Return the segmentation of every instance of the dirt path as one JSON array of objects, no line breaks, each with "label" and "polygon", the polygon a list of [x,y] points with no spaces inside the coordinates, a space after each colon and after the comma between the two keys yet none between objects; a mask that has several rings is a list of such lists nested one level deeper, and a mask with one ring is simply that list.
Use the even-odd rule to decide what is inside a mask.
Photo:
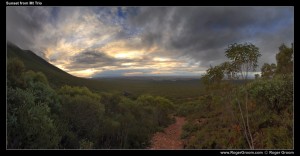
[{"label": "dirt path", "polygon": [[183,149],[183,143],[180,139],[181,132],[182,130],[182,126],[183,126],[185,122],[185,118],[183,117],[174,117],[176,118],[176,122],[173,124],[164,129],[164,132],[157,132],[153,137],[151,141],[152,144],[150,148],[148,149]]}]

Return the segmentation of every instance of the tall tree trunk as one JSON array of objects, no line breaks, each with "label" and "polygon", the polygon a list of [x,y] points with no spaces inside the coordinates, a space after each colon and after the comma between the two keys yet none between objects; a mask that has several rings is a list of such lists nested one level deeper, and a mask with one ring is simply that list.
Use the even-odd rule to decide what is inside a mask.
[{"label": "tall tree trunk", "polygon": [[249,123],[249,119],[247,118],[249,118],[248,111],[248,93],[246,90],[246,105],[245,103],[246,107],[246,119],[248,131],[250,138],[252,146],[252,149],[254,149],[254,147],[252,135],[250,129]]},{"label": "tall tree trunk", "polygon": [[250,141],[247,133],[247,129],[246,124],[244,118],[243,112],[242,111],[240,102],[238,101],[239,108],[242,120],[243,124],[243,128],[244,134],[246,138],[248,144],[251,150],[252,148],[253,150],[252,145]]}]

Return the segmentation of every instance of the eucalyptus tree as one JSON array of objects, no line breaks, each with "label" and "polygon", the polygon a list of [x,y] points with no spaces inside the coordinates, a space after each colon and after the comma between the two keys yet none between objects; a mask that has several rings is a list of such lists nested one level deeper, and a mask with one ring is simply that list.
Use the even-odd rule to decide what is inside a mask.
[{"label": "eucalyptus tree", "polygon": [[[247,43],[241,44],[234,43],[229,45],[225,52],[226,57],[231,61],[230,63],[231,67],[235,67],[229,72],[235,73],[234,75],[240,74],[237,76],[241,76],[242,79],[246,80],[248,77],[249,72],[254,71],[255,71],[258,66],[258,59],[261,55],[258,47],[257,47],[251,43]],[[242,103],[238,102],[239,110],[240,111],[243,124],[242,124],[245,137],[250,148],[254,149],[253,139],[249,124],[248,101],[248,93],[246,90],[245,95],[245,108],[246,112],[244,113],[241,108],[241,104]]]},{"label": "eucalyptus tree", "polygon": [[234,43],[229,45],[225,52],[226,56],[229,60],[231,60],[232,65],[236,67],[236,72],[240,75],[242,79],[247,79],[248,77],[248,73],[251,71],[255,71],[258,66],[258,59],[261,55],[258,47],[257,47],[251,43],[247,43],[241,44]]}]

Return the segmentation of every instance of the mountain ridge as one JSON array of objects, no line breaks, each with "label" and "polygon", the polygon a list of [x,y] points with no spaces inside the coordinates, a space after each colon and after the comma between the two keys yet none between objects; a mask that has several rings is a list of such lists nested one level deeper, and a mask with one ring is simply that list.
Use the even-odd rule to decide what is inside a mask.
[{"label": "mountain ridge", "polygon": [[89,80],[88,79],[76,77],[62,70],[50,63],[45,60],[33,52],[29,50],[24,50],[20,48],[16,45],[8,41],[7,46],[7,59],[14,58],[14,57],[18,58],[24,63],[25,67],[27,70],[31,70],[37,72],[43,72],[52,83],[53,87],[57,87],[63,85],[63,84],[74,85],[80,85],[78,86],[86,85],[81,82],[81,81],[85,79],[85,80]]},{"label": "mountain ridge", "polygon": [[153,78],[149,77],[145,78],[140,77],[124,78],[121,77],[117,78],[81,78],[73,76],[58,68],[48,62],[31,51],[29,50],[23,50],[17,46],[13,44],[7,44],[7,58],[9,59],[15,57],[19,58],[23,62],[25,66],[26,70],[31,70],[36,72],[40,72],[44,73],[50,83],[49,84],[55,89],[59,88],[64,85],[75,86],[79,86],[86,87],[96,92],[129,92],[137,95],[142,94],[149,94],[170,97],[174,95],[179,95],[183,97],[194,97],[198,96],[200,91],[202,87],[196,87],[198,86],[202,86],[201,83],[200,78],[196,79],[185,79],[166,77],[157,77]]}]

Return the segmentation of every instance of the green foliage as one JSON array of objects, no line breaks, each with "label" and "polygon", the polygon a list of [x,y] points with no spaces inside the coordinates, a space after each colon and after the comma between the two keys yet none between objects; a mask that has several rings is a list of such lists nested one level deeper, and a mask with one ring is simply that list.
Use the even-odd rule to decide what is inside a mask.
[{"label": "green foliage", "polygon": [[181,116],[188,116],[192,114],[200,114],[199,112],[203,112],[201,114],[203,115],[199,115],[202,117],[208,115],[208,113],[212,111],[213,107],[214,107],[213,105],[214,101],[215,103],[216,97],[214,97],[215,99],[210,95],[205,95],[200,97],[196,100],[184,103],[180,105],[177,111],[177,114]]},{"label": "green foliage", "polygon": [[10,58],[12,59],[8,59],[7,64],[7,82],[9,86],[16,87],[22,87],[24,86],[23,75],[24,70],[25,72],[25,67],[23,62],[20,59],[16,58]]},{"label": "green foliage", "polygon": [[[245,92],[249,93],[248,105],[249,117],[249,122],[251,126],[251,131],[255,141],[254,148],[266,148],[270,149],[283,148],[291,148],[292,146],[293,133],[292,129],[293,125],[292,119],[293,119],[292,113],[293,105],[293,79],[292,75],[278,75],[271,79],[260,79],[247,84],[246,86],[242,86],[238,89],[237,98],[240,99]],[[244,108],[245,104],[241,105]],[[246,114],[245,109],[243,113]],[[239,108],[235,108],[236,110]]]},{"label": "green foliage", "polygon": [[[21,57],[18,59],[9,59],[7,65],[7,140],[8,148],[49,148],[76,149],[145,148],[149,146],[152,135],[172,122],[171,114],[185,115],[189,121],[184,125],[181,137],[186,141],[186,148],[248,148],[241,122],[237,101],[241,103],[243,113],[249,111],[248,115],[255,148],[292,148],[293,144],[293,74],[292,65],[293,61],[291,49],[281,45],[280,52],[276,57],[278,65],[274,75],[275,65],[269,65],[261,75],[270,79],[257,79],[244,84],[244,81],[232,81],[238,78],[237,72],[242,72],[243,77],[247,78],[247,72],[257,67],[257,59],[260,55],[258,49],[253,44],[233,44],[228,47],[226,54],[230,61],[207,70],[207,74],[202,78],[202,82],[208,85],[209,90],[202,90],[198,80],[177,81],[139,81],[111,79],[103,80],[88,80],[73,77],[50,65],[30,52],[22,50],[12,46],[8,46],[8,58]],[[247,92],[247,98],[248,109],[245,108],[245,96]],[[115,93],[113,91],[130,93],[130,95]],[[76,87],[68,85],[85,86],[87,87]],[[25,71],[24,63],[26,68],[33,71]],[[230,80],[225,81],[225,76]],[[55,90],[51,88],[55,85]],[[148,93],[152,95],[142,95]]]},{"label": "green foliage", "polygon": [[23,50],[16,46],[12,44],[8,43],[7,46],[7,55],[8,59],[12,58],[17,57],[22,61],[25,66],[27,70],[31,70],[37,72],[41,72],[45,74],[45,75],[51,83],[51,87],[55,87],[67,84],[78,85],[82,85],[81,80],[83,79],[75,77],[63,71],[49,63],[32,52],[27,50]]},{"label": "green foliage", "polygon": [[158,126],[165,126],[170,123],[170,118],[168,121],[168,115],[174,110],[174,106],[172,102],[162,97],[155,97],[148,95],[141,95],[137,100],[137,104],[144,107],[144,108],[152,114],[153,114],[153,118],[156,123],[157,121]]},{"label": "green foliage", "polygon": [[236,72],[238,72],[241,74],[242,78],[243,79],[247,79],[248,73],[250,71],[255,71],[258,65],[258,63],[257,65],[258,59],[261,55],[258,48],[254,45],[252,43],[248,43],[240,44],[235,43],[230,45],[229,45],[225,52],[226,57],[230,59],[231,60],[233,65],[235,66],[237,70]]},{"label": "green foliage", "polygon": [[211,85],[215,83],[219,84],[224,77],[223,68],[222,66],[214,66],[216,67],[211,67],[208,69],[207,70],[205,75],[203,75],[201,79],[204,84],[208,86]]},{"label": "green foliage", "polygon": [[68,95],[72,97],[76,96],[77,95],[83,96],[87,96],[96,100],[99,100],[100,96],[97,94],[92,92],[86,87],[78,87],[76,86],[74,87],[66,85],[62,87],[58,90],[58,93],[61,95]]},{"label": "green foliage", "polygon": [[284,44],[282,44],[279,48],[279,52],[280,53],[276,54],[277,67],[276,72],[278,74],[289,74],[293,72],[293,61],[294,63],[293,56],[294,51],[293,47],[293,43],[291,48],[288,47]]},{"label": "green foliage", "polygon": [[42,72],[47,78],[52,89],[60,89],[61,87],[66,85],[71,86],[84,86],[88,88],[92,91],[99,93],[106,92],[110,93],[113,92],[126,92],[131,93],[130,96],[133,100],[134,99],[143,94],[150,94],[156,96],[162,96],[174,101],[176,100],[179,103],[186,100],[186,98],[196,98],[202,90],[202,83],[198,80],[178,80],[174,81],[166,80],[157,81],[149,79],[150,80],[121,79],[117,79],[112,78],[106,79],[89,79],[76,77],[69,74],[54,66],[43,59],[39,57],[30,51],[23,50],[14,45],[7,43],[7,55],[8,59],[18,57],[22,61],[25,66],[27,70],[31,70],[35,72]]},{"label": "green foliage", "polygon": [[223,73],[227,75],[227,79],[231,80],[234,79],[238,79],[238,75],[237,74],[238,68],[237,64],[236,64],[233,62],[225,62],[220,65],[222,67]]},{"label": "green foliage", "polygon": [[[249,71],[254,71],[257,66],[258,58],[261,56],[257,47],[251,44],[244,44],[231,44],[226,50],[226,55],[232,62],[225,62],[218,66],[210,68],[202,79],[205,85],[207,83],[206,92],[207,96],[201,96],[198,101],[184,103],[179,109],[178,114],[184,115],[188,115],[188,122],[183,128],[182,138],[186,140],[185,147],[190,148],[258,148],[276,149],[281,148],[292,148],[293,144],[293,88],[293,49],[282,45],[279,52],[276,57],[277,65],[273,64],[265,64],[262,68],[262,79],[259,79],[259,75],[255,75],[256,79],[235,85],[229,85],[231,81],[227,81],[228,85],[224,81],[222,76],[217,77],[216,81],[210,81],[212,77],[211,69],[220,69],[218,73],[226,75],[228,79],[237,79],[237,75],[238,71],[245,80]],[[218,87],[214,87],[218,83]]]},{"label": "green foliage", "polygon": [[93,93],[84,87],[76,87],[64,86],[58,91],[61,95],[63,118],[68,121],[68,127],[77,134],[79,138],[87,138],[92,141],[97,135],[98,137],[98,132],[101,127],[102,119],[104,112],[104,107],[99,101],[99,96]]},{"label": "green foliage", "polygon": [[[240,75],[244,80],[248,79],[247,78],[249,70],[250,71],[255,71],[258,65],[258,63],[257,65],[258,59],[261,55],[258,48],[252,44],[251,43],[247,43],[241,44],[234,43],[234,44],[229,45],[225,52],[226,57],[232,62],[225,62],[221,64],[214,67],[209,67],[211,68],[207,69],[206,74],[202,76],[201,81],[206,85],[206,89],[216,88],[220,88],[220,84],[226,75],[228,80],[234,79],[238,79]],[[239,72],[240,74],[239,76],[238,74]]]},{"label": "green foliage", "polygon": [[178,109],[177,114],[181,116],[186,116],[196,112],[198,112],[202,110],[201,104],[198,104],[200,103],[196,101],[194,102],[187,102],[180,105]]},{"label": "green foliage", "polygon": [[248,86],[250,95],[259,103],[267,105],[269,109],[271,109],[277,111],[278,113],[289,105],[291,105],[293,101],[293,88],[292,75],[288,75],[290,76],[278,76],[271,80],[262,80],[256,81],[247,85]]},{"label": "green foliage", "polygon": [[30,90],[26,90],[8,88],[8,97],[7,101],[8,109],[8,148],[57,148],[58,142],[60,138],[57,133],[57,131],[52,119],[50,117],[50,109],[46,103],[35,102],[35,98],[34,93]]},{"label": "green foliage", "polygon": [[39,82],[48,86],[49,85],[48,81],[46,77],[43,73],[39,72],[35,72],[30,70],[26,72],[25,71],[24,77],[25,81],[28,86],[30,86],[35,83]]},{"label": "green foliage", "polygon": [[171,101],[161,97],[146,96],[140,96],[137,100],[133,100],[116,93],[105,93],[97,94],[84,87],[77,87],[65,86],[58,90],[62,105],[62,110],[63,114],[61,116],[64,120],[68,130],[66,134],[62,133],[62,137],[61,146],[64,148],[75,148],[79,146],[81,148],[144,148],[149,145],[150,136],[162,126],[167,126],[170,122],[169,114],[174,110],[174,106]]},{"label": "green foliage", "polygon": [[51,110],[52,115],[53,114],[57,114],[61,113],[61,104],[58,97],[57,93],[49,86],[43,83],[39,82],[35,83],[33,83],[30,88],[34,91],[34,94],[36,98],[37,103],[38,102],[47,103]]},{"label": "green foliage", "polygon": [[100,101],[103,105],[104,103],[106,113],[109,115],[115,115],[115,113],[119,113],[118,106],[119,102],[120,104],[121,98],[118,94],[103,93],[101,96],[101,100]]},{"label": "green foliage", "polygon": [[[141,88],[132,96],[126,96],[116,93],[96,93],[85,87],[75,87],[64,85],[55,91],[51,86],[57,86],[59,79],[70,81],[72,83],[83,84],[92,88],[99,88],[101,81],[83,81],[71,80],[60,72],[50,66],[28,51],[23,51],[15,47],[8,46],[9,56],[21,56],[22,60],[12,59],[8,64],[9,71],[8,82],[8,113],[7,117],[8,131],[8,148],[57,148],[68,149],[115,148],[144,148],[150,145],[151,136],[157,131],[168,125],[173,121],[169,115],[176,109],[171,101],[163,97],[145,96],[138,97],[140,90],[144,90],[144,87],[154,86],[151,92],[155,92],[159,90],[158,94],[166,92],[164,89],[173,90],[178,87],[182,89],[192,86],[195,88],[194,82],[188,81],[181,84],[151,81],[147,82],[121,82],[115,81],[109,82],[107,88],[118,86],[118,90],[123,87],[131,89],[132,84],[139,87],[132,88]],[[32,70],[26,71],[22,61]],[[191,94],[183,94],[183,98]],[[34,71],[43,71],[46,75],[40,72]],[[39,66],[44,70],[39,70]],[[169,96],[173,96],[167,91]],[[50,78],[48,82],[48,75]]]},{"label": "green foliage", "polygon": [[265,78],[272,78],[275,74],[276,68],[276,64],[272,63],[271,65],[267,63],[266,63],[262,66],[261,70],[262,76],[260,77]]},{"label": "green foliage", "polygon": [[53,119],[53,113],[58,113],[60,110],[60,104],[58,101],[57,95],[53,89],[49,87],[47,79],[44,74],[31,71],[25,73],[25,68],[23,62],[18,59],[9,59],[8,64],[8,75],[7,103],[7,107],[8,115],[7,113],[8,135],[8,148],[54,148],[58,148],[58,144],[60,140],[60,136],[58,133],[57,128]]}]

